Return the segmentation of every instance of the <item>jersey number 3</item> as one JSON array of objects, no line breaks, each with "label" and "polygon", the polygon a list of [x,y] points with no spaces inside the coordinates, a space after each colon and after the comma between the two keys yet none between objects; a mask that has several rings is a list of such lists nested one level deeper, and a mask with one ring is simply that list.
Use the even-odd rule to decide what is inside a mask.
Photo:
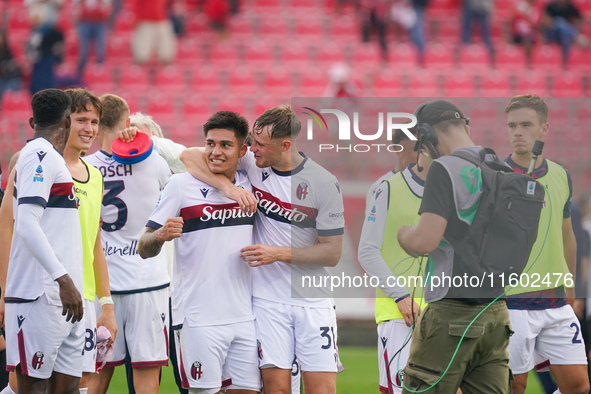
[{"label": "jersey number 3", "polygon": [[111,232],[119,230],[126,224],[128,213],[126,204],[122,199],[117,197],[125,188],[124,181],[120,180],[116,181],[108,181],[104,182],[105,191],[109,191],[103,196],[103,206],[114,205],[117,209],[117,217],[115,221],[110,223],[103,222],[102,228],[104,231]]}]

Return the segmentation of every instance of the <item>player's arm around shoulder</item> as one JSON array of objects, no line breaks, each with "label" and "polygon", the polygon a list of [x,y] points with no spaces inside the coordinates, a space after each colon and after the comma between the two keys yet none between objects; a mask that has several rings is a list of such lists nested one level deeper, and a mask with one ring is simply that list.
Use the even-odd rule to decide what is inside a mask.
[{"label": "player's arm around shoulder", "polygon": [[180,159],[187,169],[187,172],[197,179],[219,190],[228,198],[237,202],[242,210],[248,213],[256,211],[257,201],[251,191],[236,186],[225,176],[221,174],[213,174],[209,168],[206,161],[205,149],[201,147],[193,147],[184,150],[180,155]]}]

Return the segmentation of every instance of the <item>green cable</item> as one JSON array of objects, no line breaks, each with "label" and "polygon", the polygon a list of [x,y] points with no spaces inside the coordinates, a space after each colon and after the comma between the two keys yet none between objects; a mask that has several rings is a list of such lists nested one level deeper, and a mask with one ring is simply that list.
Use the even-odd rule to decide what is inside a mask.
[{"label": "green cable", "polygon": [[[476,315],[466,328],[460,339],[456,348],[448,365],[439,379],[432,385],[425,389],[415,391],[410,389],[405,385],[401,375],[400,374],[400,368],[397,373],[397,374],[401,381],[403,388],[412,393],[422,393],[433,388],[443,379],[450,367],[468,330],[471,326],[482,313],[495,302],[516,286],[512,286],[500,295],[492,301]],[[525,273],[528,273],[533,267],[539,258],[546,242],[552,220],[552,216],[550,213],[549,217],[549,221],[544,239],[544,240],[537,256],[529,268]],[[548,200],[550,210],[552,204],[550,194],[546,193]],[[546,192],[547,192],[546,186],[542,185]],[[410,335],[411,331],[409,333],[405,339]]]}]

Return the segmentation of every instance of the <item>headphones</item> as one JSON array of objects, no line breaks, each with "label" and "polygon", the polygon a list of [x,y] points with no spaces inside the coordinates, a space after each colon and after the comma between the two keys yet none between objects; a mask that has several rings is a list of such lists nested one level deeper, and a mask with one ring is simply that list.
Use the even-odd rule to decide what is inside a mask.
[{"label": "headphones", "polygon": [[[440,155],[436,148],[438,144],[438,139],[437,135],[435,131],[431,125],[427,123],[422,123],[416,127],[416,131],[417,141],[415,145],[414,149],[417,153],[417,170],[422,173],[423,167],[419,163],[419,158],[420,152],[424,145],[427,149],[430,156],[433,160],[438,158]],[[418,107],[415,111],[414,114],[417,118],[420,113],[430,102],[425,102]]]},{"label": "headphones", "polygon": [[[434,160],[441,156],[440,155],[437,149],[438,141],[438,135],[430,123],[422,123],[416,127],[417,142],[414,149],[417,153],[417,168],[420,173],[423,168],[418,163],[419,154],[423,146],[428,150],[430,157]],[[457,111],[453,116],[439,120],[441,121],[455,119],[463,119],[468,126],[470,120]],[[418,119],[421,112],[428,105],[433,102],[429,101],[422,104],[415,110],[414,114]]]}]

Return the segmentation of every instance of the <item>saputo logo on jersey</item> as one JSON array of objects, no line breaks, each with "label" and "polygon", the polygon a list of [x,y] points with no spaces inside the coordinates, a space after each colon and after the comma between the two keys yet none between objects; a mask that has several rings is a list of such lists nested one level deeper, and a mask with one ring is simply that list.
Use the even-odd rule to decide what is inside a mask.
[{"label": "saputo logo on jersey", "polygon": [[[363,113],[363,117],[376,116],[378,122],[377,131],[360,130],[360,112],[352,112],[353,123],[349,114],[339,109],[322,109],[318,111],[310,107],[302,107],[309,112],[302,113],[311,117],[306,121],[307,140],[314,140],[314,124],[318,124],[321,133],[329,133],[328,123],[324,114],[331,114],[335,116],[338,123],[338,144],[319,143],[319,152],[327,151],[346,152],[380,152],[384,151],[393,152],[402,152],[403,145],[391,143],[395,130],[400,130],[410,139],[416,141],[417,139],[409,130],[417,124],[416,116],[410,113],[400,112],[378,112],[374,114],[367,112]],[[351,144],[353,130],[354,138],[368,143]],[[388,143],[378,143],[378,140],[383,139],[384,130]]]},{"label": "saputo logo on jersey", "polygon": [[254,194],[258,202],[258,209],[265,215],[270,218],[281,222],[288,223],[304,228],[309,227],[315,227],[318,210],[314,208],[291,204],[286,202],[282,201],[269,193],[253,186]]},{"label": "saputo logo on jersey", "polygon": [[185,233],[193,231],[216,227],[225,226],[253,225],[255,220],[254,213],[246,213],[242,211],[237,203],[229,204],[203,204],[182,208],[180,214],[184,221],[183,230]]}]

